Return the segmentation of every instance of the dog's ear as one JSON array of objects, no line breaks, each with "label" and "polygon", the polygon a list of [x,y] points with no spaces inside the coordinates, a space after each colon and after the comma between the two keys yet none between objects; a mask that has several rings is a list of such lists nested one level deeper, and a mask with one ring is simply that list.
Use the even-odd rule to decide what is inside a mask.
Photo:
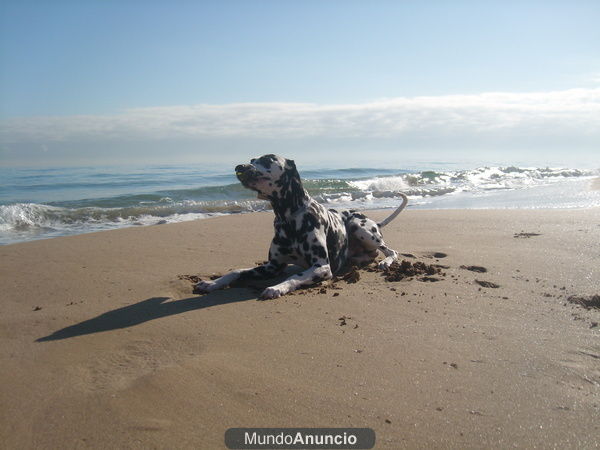
[{"label": "dog's ear", "polygon": [[288,159],[286,159],[285,170],[289,172],[291,174],[292,178],[296,178],[299,180],[300,178],[299,173],[296,167],[294,160]]}]

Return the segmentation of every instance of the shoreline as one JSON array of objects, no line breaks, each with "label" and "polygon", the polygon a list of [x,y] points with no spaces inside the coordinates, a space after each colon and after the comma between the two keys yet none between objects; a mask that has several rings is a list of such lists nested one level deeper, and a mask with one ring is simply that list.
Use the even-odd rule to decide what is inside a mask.
[{"label": "shoreline", "polygon": [[[161,220],[153,224],[147,224],[129,225],[116,228],[91,231],[36,238],[15,242],[0,243],[0,247],[16,245],[33,242],[55,239],[59,239],[77,236],[108,232],[112,232],[129,229],[136,229],[169,225],[169,226],[218,218],[252,214],[272,214],[272,210],[267,209],[259,211],[247,211],[231,213],[221,213],[210,216],[174,222],[168,222]],[[510,213],[514,211],[575,211],[600,210],[600,206],[593,206],[565,208],[558,207],[554,208],[549,207],[539,208],[487,208],[483,207],[479,208],[433,208],[429,209],[423,208],[417,208],[411,209],[410,204],[406,211],[437,211],[441,212],[448,211],[463,212],[476,211],[484,211]],[[356,210],[366,214],[382,212],[384,214],[394,210],[398,205],[390,207],[367,209],[358,209]],[[600,190],[600,176],[596,179],[591,181],[589,187],[590,191]],[[335,209],[335,205],[327,207]]]},{"label": "shoreline", "polygon": [[[360,171],[351,176],[345,171],[323,169],[314,174],[317,178],[304,180],[311,195],[329,207],[340,209],[366,209],[395,208],[402,200],[393,193],[401,190],[411,198],[409,209],[488,209],[581,208],[600,207],[598,169],[547,169],[520,168],[511,166],[507,168],[493,167],[444,172],[396,173],[379,169],[366,169],[368,176]],[[267,204],[241,188],[238,181],[222,185],[215,178],[212,183],[189,171],[179,175],[189,183],[196,179],[196,187],[192,188],[174,184],[169,191],[162,190],[138,192],[134,185],[127,185],[128,178],[118,172],[111,181],[123,186],[119,192],[94,191],[94,185],[74,184],[69,190],[53,192],[41,191],[17,193],[23,187],[26,180],[15,179],[16,191],[0,203],[0,245],[52,237],[65,236],[97,231],[191,220],[203,218],[208,214],[224,214],[266,210]],[[42,186],[50,186],[57,180],[49,179]],[[132,177],[142,177],[139,172]]]},{"label": "shoreline", "polygon": [[[329,426],[374,428],[378,448],[543,446],[592,447],[600,444],[599,309],[586,309],[569,301],[569,297],[600,295],[600,256],[592,244],[600,242],[600,208],[569,210],[407,210],[383,230],[386,242],[408,261],[445,266],[437,281],[385,281],[381,273],[361,270],[357,283],[340,282],[307,289],[274,300],[255,302],[258,290],[241,286],[201,296],[192,295],[191,284],[178,275],[208,276],[264,261],[272,234],[272,212],[220,216],[206,220],[105,231],[0,246],[0,270],[3,279],[0,362],[5,369],[0,375],[0,437],[8,447],[170,447],[223,448],[223,434],[228,427]],[[380,221],[390,211],[367,211],[368,216]],[[467,269],[473,266],[486,268],[484,273]]]}]

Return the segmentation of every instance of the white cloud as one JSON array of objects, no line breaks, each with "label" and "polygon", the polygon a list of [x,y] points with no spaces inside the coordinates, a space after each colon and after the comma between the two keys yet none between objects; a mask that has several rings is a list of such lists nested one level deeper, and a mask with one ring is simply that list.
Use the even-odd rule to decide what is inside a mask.
[{"label": "white cloud", "polygon": [[289,139],[306,138],[375,138],[467,136],[519,136],[543,133],[547,136],[600,136],[600,88],[592,89],[577,89],[540,93],[486,93],[474,95],[451,95],[432,97],[394,98],[356,104],[264,103],[249,103],[214,105],[196,105],[129,109],[119,114],[17,118],[4,120],[0,125],[0,142],[4,144],[106,141],[147,141],[168,139],[273,138]]}]

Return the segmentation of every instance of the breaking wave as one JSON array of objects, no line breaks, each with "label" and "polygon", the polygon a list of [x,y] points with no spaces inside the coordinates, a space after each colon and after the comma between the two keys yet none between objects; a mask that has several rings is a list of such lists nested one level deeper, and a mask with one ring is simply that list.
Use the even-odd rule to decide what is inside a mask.
[{"label": "breaking wave", "polygon": [[[204,218],[217,215],[269,210],[271,205],[255,198],[254,193],[244,188],[229,175],[220,175],[218,182],[222,184],[147,192],[115,195],[72,200],[42,202],[22,201],[13,202],[5,201],[0,206],[0,245],[25,240],[140,225],[152,225]],[[595,170],[510,167],[484,167],[470,170],[413,172],[384,169],[352,169],[309,171],[305,172],[304,186],[315,199],[326,205],[359,209],[395,207],[398,203],[397,192],[402,191],[411,198],[411,207],[444,207],[444,202],[451,204],[447,199],[484,197],[489,194],[523,190],[566,183],[570,180],[583,180],[598,176],[600,171]]]}]

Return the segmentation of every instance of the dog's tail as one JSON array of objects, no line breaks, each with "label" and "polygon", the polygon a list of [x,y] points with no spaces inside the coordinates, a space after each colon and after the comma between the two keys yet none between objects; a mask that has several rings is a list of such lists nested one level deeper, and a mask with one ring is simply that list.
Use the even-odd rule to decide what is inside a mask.
[{"label": "dog's tail", "polygon": [[403,193],[399,192],[398,194],[403,200],[401,205],[388,217],[378,224],[378,227],[381,228],[385,226],[397,217],[400,213],[406,206],[408,202],[408,200],[407,196]]}]

